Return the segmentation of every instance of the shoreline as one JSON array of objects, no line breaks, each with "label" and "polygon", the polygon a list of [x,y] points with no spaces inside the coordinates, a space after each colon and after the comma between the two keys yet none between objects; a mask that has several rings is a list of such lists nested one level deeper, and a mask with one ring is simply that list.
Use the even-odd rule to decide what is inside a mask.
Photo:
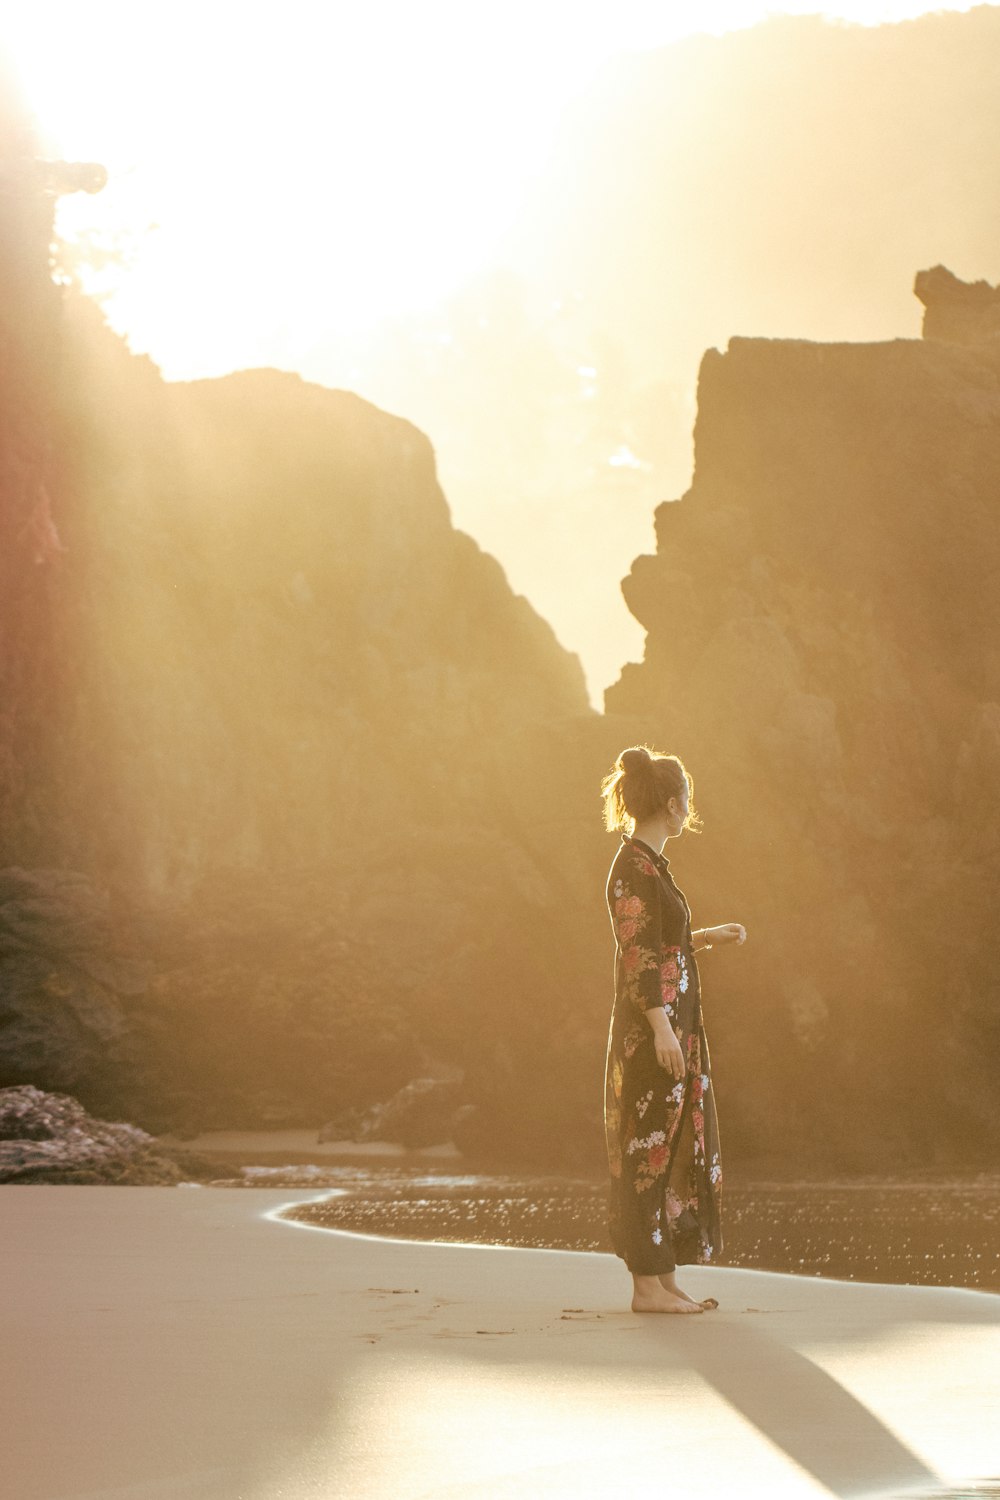
[{"label": "shoreline", "polygon": [[[419,1152],[384,1143],[327,1142],[317,1149],[311,1132],[229,1133],[200,1137],[195,1142],[219,1168],[209,1185],[234,1189],[282,1188],[312,1191],[320,1197],[295,1215],[315,1227],[371,1235],[390,1240],[611,1253],[605,1229],[607,1174],[577,1175],[496,1169],[433,1148]],[[928,1170],[905,1178],[760,1178],[728,1183],[724,1188],[722,1266],[867,1284],[951,1286],[1000,1293],[1000,1173],[975,1170],[947,1181]]]},{"label": "shoreline", "polygon": [[[513,1177],[454,1170],[455,1163],[397,1152],[364,1158],[332,1152],[324,1163],[288,1164],[286,1153],[275,1153],[273,1165],[242,1165],[245,1153],[235,1152],[227,1163],[221,1156],[190,1163],[199,1175],[165,1182],[8,1181],[5,1187],[174,1187],[258,1193],[272,1191],[311,1195],[306,1206],[289,1215],[290,1222],[393,1241],[610,1254],[611,1246],[604,1231],[606,1180],[575,1177]],[[951,1287],[1000,1294],[1000,1187],[993,1174],[979,1174],[965,1182],[765,1181],[726,1190],[723,1252],[715,1265],[866,1284]],[[845,1244],[845,1224],[855,1225]],[[914,1204],[923,1203],[915,1225]]]},{"label": "shoreline", "polygon": [[[948,1206],[946,1231],[933,1216],[943,1205],[940,1191],[915,1189],[891,1200],[879,1189],[867,1194],[824,1187],[794,1188],[730,1190],[723,1216],[723,1246],[718,1266],[865,1284],[955,1287],[1000,1295],[1000,1244],[995,1231],[1000,1215],[1000,1192],[995,1187],[978,1194],[954,1186]],[[410,1182],[396,1177],[379,1189],[372,1182],[344,1181],[310,1202],[289,1211],[288,1218],[327,1231],[342,1231],[401,1241],[608,1253],[605,1186],[533,1180],[472,1178],[457,1180],[423,1176]]]}]

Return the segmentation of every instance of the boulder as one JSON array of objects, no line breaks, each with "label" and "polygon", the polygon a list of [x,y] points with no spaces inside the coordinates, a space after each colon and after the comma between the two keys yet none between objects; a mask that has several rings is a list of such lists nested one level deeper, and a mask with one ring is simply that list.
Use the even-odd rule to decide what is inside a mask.
[{"label": "boulder", "polygon": [[0,1089],[0,1182],[147,1185],[174,1185],[185,1175],[177,1161],[158,1147],[154,1138],[132,1124],[107,1122],[91,1118],[77,1100],[65,1095],[46,1093],[30,1085]]},{"label": "boulder", "polygon": [[411,1081],[386,1101],[376,1104],[363,1113],[353,1112],[333,1120],[320,1132],[319,1140],[352,1139],[361,1142],[378,1140],[398,1143],[415,1149],[445,1143],[452,1139],[452,1127],[462,1099],[462,1084],[455,1079],[420,1078]]}]

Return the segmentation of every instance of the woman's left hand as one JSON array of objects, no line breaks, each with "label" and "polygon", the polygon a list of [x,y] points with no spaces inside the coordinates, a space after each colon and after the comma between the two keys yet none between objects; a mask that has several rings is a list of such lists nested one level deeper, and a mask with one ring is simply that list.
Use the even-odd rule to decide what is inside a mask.
[{"label": "woman's left hand", "polygon": [[746,928],[738,923],[727,923],[714,926],[706,930],[706,941],[713,946],[721,946],[734,943],[743,944],[746,939]]}]

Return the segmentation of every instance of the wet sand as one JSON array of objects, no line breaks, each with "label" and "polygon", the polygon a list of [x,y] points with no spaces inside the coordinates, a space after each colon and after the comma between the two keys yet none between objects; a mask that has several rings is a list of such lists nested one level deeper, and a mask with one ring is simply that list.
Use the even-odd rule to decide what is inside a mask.
[{"label": "wet sand", "polygon": [[720,1311],[687,1318],[638,1318],[624,1310],[622,1268],[608,1255],[399,1242],[312,1229],[266,1215],[315,1194],[205,1188],[3,1187],[3,1257],[6,1288],[2,1348],[7,1433],[0,1454],[0,1494],[19,1500],[416,1500],[426,1497],[597,1497],[688,1493],[714,1498],[984,1493],[1000,1465],[995,1416],[1000,1380],[1000,1298],[973,1291],[856,1284],[719,1267],[685,1272],[690,1292],[720,1298]]},{"label": "wet sand", "polygon": [[[335,1189],[336,1195],[300,1211],[301,1220],[321,1226],[403,1238],[541,1248],[607,1251],[607,1176],[579,1177],[478,1170],[448,1145],[416,1151],[388,1143],[316,1142],[315,1132],[215,1132],[185,1144],[233,1166],[217,1185]],[[1000,1291],[1000,1172],[979,1171],[945,1175],[929,1170],[893,1176],[795,1180],[728,1176],[723,1195],[724,1248],[721,1260],[724,1265],[864,1281],[951,1286]]]},{"label": "wet sand", "polygon": [[[1000,1181],[995,1176],[980,1182],[762,1183],[724,1189],[722,1264],[850,1280],[951,1286],[1000,1291]],[[539,1177],[465,1176],[385,1167],[339,1171],[328,1178],[339,1195],[296,1211],[296,1218],[321,1226],[409,1238],[609,1252],[606,1182]],[[248,1181],[262,1180],[251,1168]]]}]

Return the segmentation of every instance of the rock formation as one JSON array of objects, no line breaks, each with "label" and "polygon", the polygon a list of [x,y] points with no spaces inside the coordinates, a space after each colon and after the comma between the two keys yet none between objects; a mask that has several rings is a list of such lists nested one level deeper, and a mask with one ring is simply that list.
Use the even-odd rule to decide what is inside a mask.
[{"label": "rock formation", "polygon": [[26,1086],[0,1089],[0,1182],[15,1183],[154,1185],[176,1185],[184,1176],[175,1159],[160,1150],[151,1135],[129,1124],[111,1123],[90,1117],[75,1099]]},{"label": "rock formation", "polygon": [[417,1148],[448,1143],[453,1140],[453,1127],[457,1115],[469,1106],[462,1104],[462,1085],[459,1077],[440,1078],[425,1077],[414,1079],[386,1101],[377,1103],[365,1112],[330,1122],[319,1132],[318,1141],[364,1141],[380,1140]]},{"label": "rock formation", "polygon": [[[11,546],[5,554],[4,759],[0,868],[7,866],[0,1081],[72,1089],[88,1109],[125,1115],[150,1128],[310,1124],[387,1098],[438,1059],[465,1071],[468,1097],[513,1144],[573,1153],[598,1121],[591,1077],[606,1023],[606,935],[599,888],[606,857],[594,790],[609,753],[604,726],[588,706],[580,665],[474,541],[453,527],[426,436],[348,392],[327,390],[274,370],[171,386],[108,331],[94,305],[49,281],[46,236],[25,232],[20,216],[11,232],[39,295],[15,306],[0,287],[0,406],[0,527]],[[556,1049],[563,1071],[556,1097],[542,1087]],[[33,351],[32,400],[22,379],[26,351]]]},{"label": "rock formation", "polygon": [[[610,943],[601,887],[612,849],[600,831],[596,787],[617,749],[642,738],[680,752],[694,771],[707,833],[683,840],[676,867],[701,923],[740,918],[752,934],[745,951],[706,956],[705,989],[729,1155],[835,1168],[968,1159],[1000,1141],[1000,1120],[990,1060],[1000,1038],[991,946],[1000,848],[1000,651],[994,606],[1000,546],[994,497],[1000,472],[1000,348],[949,335],[871,345],[737,339],[702,362],[693,489],[657,512],[657,556],[638,559],[624,592],[649,637],[644,663],[625,668],[602,721],[588,709],[581,670],[489,556],[452,525],[427,437],[356,397],[267,370],[172,386],[110,333],[92,305],[48,276],[49,188],[20,159],[0,180],[5,278],[0,289],[0,1085],[71,1089],[83,1108],[155,1129],[312,1124],[387,1101],[441,1064],[463,1077],[457,1139],[546,1163],[600,1164],[600,1061],[609,1009]],[[921,284],[938,310],[958,296],[940,274]],[[0,116],[0,157],[15,150]]]},{"label": "rock formation", "polygon": [[765,1151],[848,1166],[984,1157],[1000,1136],[1000,1110],[993,1065],[1000,1029],[992,949],[1000,855],[1000,630],[995,613],[1000,537],[995,498],[1000,475],[1000,344],[906,341],[864,345],[733,339],[725,353],[709,351],[700,369],[694,484],[681,500],[657,509],[657,555],[638,559],[624,585],[627,603],[648,632],[644,662],[627,667],[607,698],[609,712],[650,712],[650,737],[683,755],[694,774],[706,831],[679,854],[698,921],[742,919],[751,933],[745,949],[705,957],[705,991],[731,1144],[739,1155]]},{"label": "rock formation", "polygon": [[126,1061],[118,1050],[128,1032],[126,998],[141,995],[148,979],[141,964],[117,953],[109,904],[82,877],[62,870],[0,870],[0,1055],[3,1059],[4,1081],[29,1083],[40,1076],[57,1088],[75,1087],[108,1063],[116,1053],[123,1067]]},{"label": "rock formation", "polygon": [[983,280],[972,283],[963,282],[945,267],[939,266],[917,273],[913,292],[925,307],[922,328],[923,338],[970,345],[976,345],[1000,337],[1000,287],[995,287]]}]

